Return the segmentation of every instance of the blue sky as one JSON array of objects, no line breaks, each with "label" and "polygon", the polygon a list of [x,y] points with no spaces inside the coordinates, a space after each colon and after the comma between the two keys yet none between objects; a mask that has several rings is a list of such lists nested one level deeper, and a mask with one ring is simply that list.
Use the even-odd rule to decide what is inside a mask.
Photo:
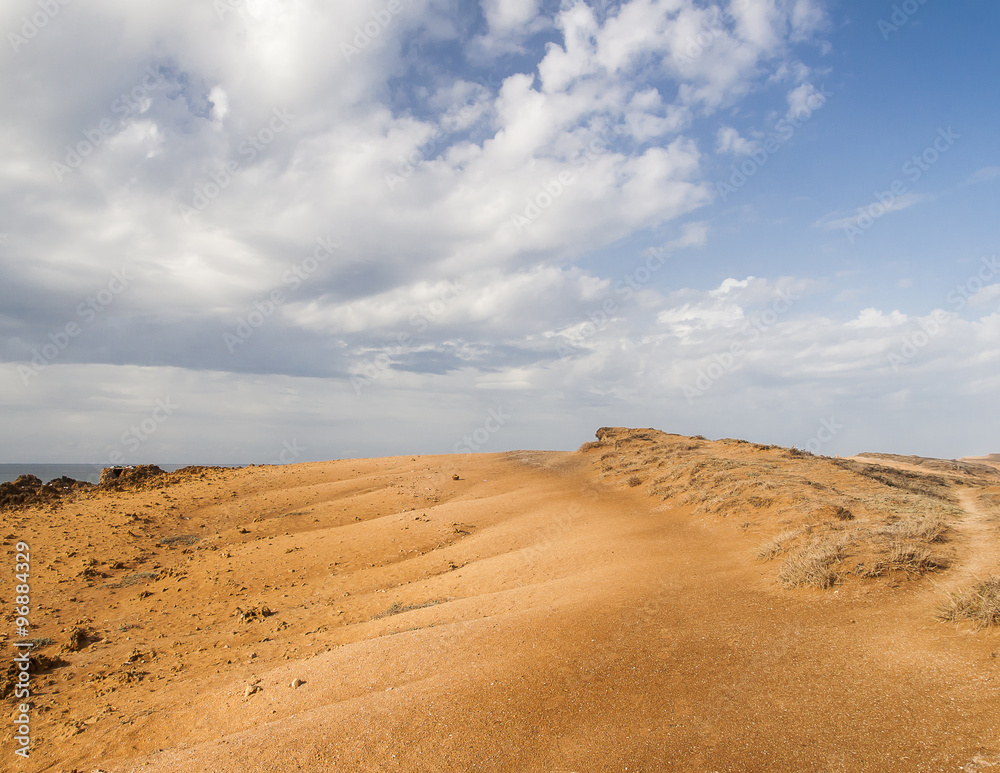
[{"label": "blue sky", "polygon": [[877,450],[953,457],[999,451],[1000,273],[995,216],[1000,176],[998,66],[992,39],[1000,9],[989,2],[839,2],[819,0],[363,1],[249,0],[61,3],[16,1],[0,9],[0,139],[0,267],[0,461],[257,463],[391,454],[576,447],[602,425],[627,425],[792,445],[828,455]]}]

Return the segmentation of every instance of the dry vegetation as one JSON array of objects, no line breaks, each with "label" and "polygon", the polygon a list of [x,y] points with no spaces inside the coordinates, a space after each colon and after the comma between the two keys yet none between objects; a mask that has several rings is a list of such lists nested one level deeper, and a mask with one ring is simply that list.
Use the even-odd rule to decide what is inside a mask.
[{"label": "dry vegetation", "polygon": [[986,491],[980,492],[978,498],[978,504],[981,509],[991,521],[1000,522],[1000,490]]},{"label": "dry vegetation", "polygon": [[598,454],[601,475],[634,486],[645,485],[647,493],[673,508],[689,508],[695,515],[737,516],[745,531],[763,535],[755,556],[764,561],[781,560],[776,576],[781,586],[827,588],[841,582],[910,579],[947,568],[955,558],[952,542],[955,524],[968,515],[958,502],[961,486],[976,486],[983,510],[1000,521],[1000,493],[983,489],[1000,481],[1000,472],[986,464],[868,454],[869,458],[885,460],[886,464],[861,460],[820,457],[799,450],[730,439],[716,441],[673,435],[650,429],[603,428],[596,433],[599,441],[585,444],[580,451]]},{"label": "dry vegetation", "polygon": [[979,628],[1000,624],[1000,576],[996,576],[978,582],[951,595],[948,601],[939,612],[939,618],[948,621],[970,620]]}]

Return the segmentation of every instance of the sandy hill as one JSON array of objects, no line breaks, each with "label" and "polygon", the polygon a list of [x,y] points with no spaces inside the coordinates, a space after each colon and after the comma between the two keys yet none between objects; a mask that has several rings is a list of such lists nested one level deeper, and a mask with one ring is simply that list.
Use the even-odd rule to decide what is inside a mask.
[{"label": "sandy hill", "polygon": [[[576,453],[542,452],[348,460],[281,467],[191,469],[13,500],[0,514],[8,566],[13,569],[17,540],[31,544],[32,635],[39,639],[32,671],[31,760],[17,760],[9,731],[0,744],[0,770],[124,773],[192,771],[523,771],[557,773],[612,771],[1000,771],[1000,628],[989,626],[1000,592],[988,579],[1000,573],[1000,469],[976,460],[926,460],[870,454],[841,460],[730,439],[711,441],[643,429],[606,428]],[[14,579],[4,572],[4,663],[12,663]],[[8,671],[1,689],[9,716],[17,706]]]},{"label": "sandy hill", "polygon": [[978,457],[968,457],[963,460],[965,461],[970,461],[981,462],[993,465],[1000,465],[1000,453],[996,453]]}]

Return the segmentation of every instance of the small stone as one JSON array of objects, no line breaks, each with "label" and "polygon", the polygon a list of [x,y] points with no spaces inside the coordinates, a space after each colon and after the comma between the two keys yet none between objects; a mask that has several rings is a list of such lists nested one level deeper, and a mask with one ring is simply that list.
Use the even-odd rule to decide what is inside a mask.
[{"label": "small stone", "polygon": [[291,687],[293,688],[297,688],[304,684],[304,681],[298,678],[295,678],[291,683]]},{"label": "small stone", "polygon": [[262,689],[258,686],[254,685],[247,685],[244,693],[244,697],[247,698],[251,696]]}]

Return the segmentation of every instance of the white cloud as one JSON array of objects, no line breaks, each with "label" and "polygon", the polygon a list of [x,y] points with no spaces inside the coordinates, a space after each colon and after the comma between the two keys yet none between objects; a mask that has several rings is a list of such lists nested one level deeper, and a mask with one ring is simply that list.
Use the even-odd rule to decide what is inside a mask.
[{"label": "white cloud", "polygon": [[817,105],[822,103],[818,101],[819,93],[815,86],[807,81],[799,84],[787,94],[788,106],[787,118],[792,119],[799,118],[800,121],[802,116],[809,116],[817,109]]},{"label": "white cloud", "polygon": [[795,0],[791,15],[792,39],[807,39],[816,33],[816,31],[825,29],[827,25],[826,13],[817,0]]},{"label": "white cloud", "polygon": [[969,181],[971,183],[988,182],[1000,177],[1000,166],[987,166],[978,170],[970,176]]},{"label": "white cloud", "polygon": [[487,32],[472,38],[466,46],[466,55],[475,63],[490,64],[500,57],[511,54],[522,54],[526,52],[525,44],[531,37],[552,27],[552,20],[540,12],[538,0],[482,0],[482,9],[487,25]]},{"label": "white cloud", "polygon": [[843,213],[830,213],[816,223],[816,226],[829,230],[836,230],[851,226],[857,226],[860,218],[867,210],[872,209],[877,213],[874,217],[879,217],[896,212],[902,211],[921,203],[933,199],[933,195],[927,194],[906,193],[895,197],[887,203],[873,202],[860,208],[852,215],[843,215]]},{"label": "white cloud", "polygon": [[[991,409],[996,378],[983,376],[984,363],[1000,363],[1000,312],[968,320],[941,309],[918,319],[870,307],[853,319],[839,320],[817,314],[806,299],[816,286],[800,279],[730,278],[713,288],[684,290],[668,297],[649,290],[654,305],[629,303],[613,286],[577,271],[557,272],[541,267],[498,289],[486,277],[462,292],[438,320],[445,345],[391,351],[396,364],[379,374],[363,394],[356,394],[346,380],[285,375],[258,375],[159,367],[53,364],[26,391],[12,368],[0,369],[0,400],[14,410],[6,424],[13,443],[38,460],[102,460],[117,447],[122,432],[149,413],[158,398],[171,398],[179,410],[130,461],[268,461],[292,438],[305,447],[309,459],[410,451],[414,448],[446,452],[493,407],[501,406],[513,416],[490,450],[520,447],[569,448],[582,441],[610,410],[628,424],[654,413],[668,430],[729,436],[734,426],[757,438],[801,446],[820,417],[835,415],[845,426],[844,436],[824,451],[854,453],[867,447],[872,423],[905,419],[925,406],[959,398],[982,417],[981,426],[936,451],[959,456],[970,443],[988,442],[1000,428]],[[881,448],[910,451],[926,431],[947,439],[947,417],[927,407],[919,430]],[[553,324],[576,315],[580,322],[548,337],[539,337],[529,324],[518,320],[517,302]],[[42,413],[61,424],[60,440],[43,448],[33,439]],[[374,345],[350,344],[346,359],[356,366],[373,362],[381,350],[377,334]],[[922,343],[895,371],[888,357],[914,340]],[[388,327],[401,321],[414,308],[401,294]],[[430,303],[443,287],[415,286],[412,297]],[[691,401],[685,395],[707,372],[717,375]],[[393,426],[391,437],[375,438],[364,427]],[[614,313],[602,320],[599,313],[608,298],[617,301]],[[573,406],[573,420],[551,422],[551,416],[565,416],[567,403]],[[453,352],[452,364],[442,367],[432,358]],[[916,335],[939,320],[936,332],[925,340]],[[783,293],[793,298],[789,307],[776,303]],[[477,315],[481,326],[469,329],[469,314]],[[461,329],[467,340],[459,346],[453,334]],[[570,347],[570,355],[560,353],[558,342]],[[372,311],[393,298],[370,303]]]},{"label": "white cloud", "polygon": [[681,235],[658,246],[650,249],[649,253],[662,255],[690,247],[702,247],[708,242],[709,224],[704,220],[684,224]]},{"label": "white cloud", "polygon": [[907,316],[896,310],[887,315],[880,310],[873,308],[866,308],[861,311],[858,318],[847,323],[848,327],[859,329],[874,328],[886,328],[897,327],[908,322]]},{"label": "white cloud", "polygon": [[[0,259],[6,277],[0,401],[9,442],[24,457],[98,459],[154,396],[173,394],[184,410],[147,449],[151,459],[188,461],[194,448],[209,461],[268,460],[283,441],[297,436],[313,458],[422,449],[446,451],[499,400],[514,400],[517,417],[499,444],[569,448],[581,424],[602,425],[608,413],[647,424],[650,410],[670,429],[751,433],[757,404],[813,419],[834,404],[863,417],[972,387],[987,395],[973,364],[995,356],[997,315],[955,320],[899,376],[885,357],[920,320],[875,308],[833,319],[814,310],[819,284],[802,278],[714,277],[712,287],[677,290],[687,276],[668,263],[626,298],[619,281],[645,267],[650,234],[668,234],[658,253],[711,246],[707,216],[696,212],[712,200],[705,153],[746,154],[754,145],[734,128],[741,96],[758,89],[778,115],[808,104],[811,72],[792,48],[825,24],[819,4],[805,0],[738,4],[735,18],[693,0],[634,0],[595,11],[578,1],[546,13],[537,2],[486,2],[471,37],[447,4],[415,0],[369,36],[364,31],[385,2],[251,2],[220,19],[209,2],[73,4],[24,50],[0,63],[19,75],[0,82],[6,113],[0,124],[0,197],[7,213]],[[60,356],[25,387],[16,369],[124,264],[137,277]],[[747,347],[737,366],[691,407],[682,389],[736,341]],[[114,123],[109,138],[60,183],[50,164],[105,118]],[[286,296],[233,355],[221,339],[276,289]],[[140,84],[147,66],[165,72],[165,86],[143,95],[128,116],[113,110],[114,100]],[[310,260],[317,237],[336,236],[342,247],[293,287],[284,277]],[[362,396],[350,384],[387,347],[389,364]],[[179,208],[209,190],[213,195],[202,213],[185,221]],[[269,128],[275,109],[295,116],[279,133]],[[775,312],[781,294],[810,299]],[[992,286],[975,298],[984,310],[997,298]],[[614,249],[581,268],[576,264],[610,245]],[[372,427],[392,427],[391,437],[370,438]],[[838,212],[823,223],[832,229],[849,220]],[[423,52],[448,49],[431,67]],[[15,25],[19,15],[6,5],[0,16]],[[449,70],[460,49],[473,59]],[[947,379],[918,379],[938,367]],[[918,203],[902,196],[893,211]],[[438,305],[453,284],[462,291]]]},{"label": "white cloud", "polygon": [[219,86],[215,86],[210,91],[208,97],[213,104],[212,115],[214,120],[221,122],[224,121],[229,112],[229,99],[224,89]]},{"label": "white cloud", "polygon": [[538,0],[483,0],[483,9],[491,32],[505,34],[522,28],[534,21],[538,14]]},{"label": "white cloud", "polygon": [[1000,284],[992,284],[983,287],[970,297],[969,302],[971,305],[979,307],[994,304],[1000,297]]},{"label": "white cloud", "polygon": [[759,143],[742,138],[736,129],[727,126],[719,127],[716,138],[716,152],[735,155],[748,155],[760,148]]}]

